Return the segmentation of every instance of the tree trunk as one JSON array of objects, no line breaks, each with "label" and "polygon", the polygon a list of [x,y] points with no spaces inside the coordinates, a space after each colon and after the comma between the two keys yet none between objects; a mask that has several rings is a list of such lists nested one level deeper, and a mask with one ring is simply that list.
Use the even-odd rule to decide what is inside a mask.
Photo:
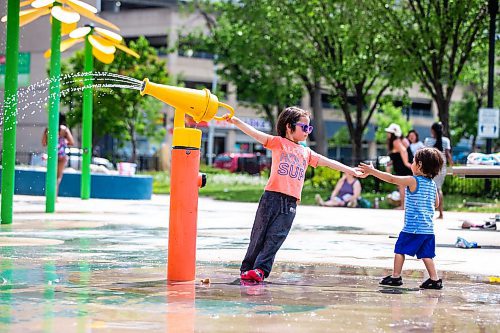
[{"label": "tree trunk", "polygon": [[[266,117],[270,123],[271,129],[271,133],[275,134],[277,133],[276,128],[276,120],[273,114],[273,107],[269,105],[263,105],[263,107]],[[278,112],[279,114],[279,111]]]},{"label": "tree trunk", "polygon": [[137,157],[137,145],[135,131],[134,126],[131,126],[129,129],[129,133],[131,137],[132,153],[130,162],[132,163],[136,163]]},{"label": "tree trunk", "polygon": [[363,131],[360,127],[356,127],[354,133],[352,137],[352,155],[350,163],[352,166],[357,166],[362,160],[362,147]]},{"label": "tree trunk", "polygon": [[442,94],[438,93],[436,97],[436,102],[438,109],[439,120],[440,120],[443,125],[443,135],[447,137],[450,137],[449,133],[449,107],[450,101],[446,100]]},{"label": "tree trunk", "polygon": [[328,153],[327,144],[325,125],[323,112],[321,100],[321,86],[319,80],[315,80],[314,87],[310,93],[310,97],[312,101],[313,116],[314,134],[316,143],[315,150],[318,153],[322,155],[327,156]]}]

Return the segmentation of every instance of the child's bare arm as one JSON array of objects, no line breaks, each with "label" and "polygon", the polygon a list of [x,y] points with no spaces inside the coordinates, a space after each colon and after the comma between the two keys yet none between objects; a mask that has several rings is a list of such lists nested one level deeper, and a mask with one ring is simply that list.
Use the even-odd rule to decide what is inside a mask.
[{"label": "child's bare arm", "polygon": [[362,176],[362,173],[358,170],[356,168],[352,168],[342,163],[335,160],[330,159],[324,156],[320,155],[320,157],[318,161],[318,166],[326,166],[333,169],[352,175],[356,177]]},{"label": "child's bare arm", "polygon": [[227,114],[222,117],[228,122],[233,124],[246,134],[253,138],[260,143],[264,145],[265,145],[272,136],[263,132],[262,132],[247,124],[242,121],[238,118],[233,116],[232,118],[229,114]]},{"label": "child's bare arm", "polygon": [[416,179],[412,176],[398,176],[385,172],[383,172],[374,168],[373,165],[368,165],[360,162],[359,169],[365,174],[372,175],[386,182],[398,185],[405,186],[409,187],[412,192],[416,189]]},{"label": "child's bare arm", "polygon": [[439,192],[437,188],[436,189],[436,197],[435,204],[435,208],[438,208],[439,206],[440,201],[439,198]]}]

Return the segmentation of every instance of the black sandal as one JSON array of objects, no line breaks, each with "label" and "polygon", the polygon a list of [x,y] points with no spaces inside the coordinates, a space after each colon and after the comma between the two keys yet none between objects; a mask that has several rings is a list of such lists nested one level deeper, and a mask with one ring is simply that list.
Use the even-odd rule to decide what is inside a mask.
[{"label": "black sandal", "polygon": [[385,277],[378,283],[382,285],[393,286],[400,286],[404,283],[403,282],[401,277],[395,278],[391,276],[393,275],[390,275]]},{"label": "black sandal", "polygon": [[428,279],[420,285],[420,288],[425,289],[434,289],[439,290],[443,288],[442,281],[442,279],[437,280],[433,280],[429,278],[430,279]]}]

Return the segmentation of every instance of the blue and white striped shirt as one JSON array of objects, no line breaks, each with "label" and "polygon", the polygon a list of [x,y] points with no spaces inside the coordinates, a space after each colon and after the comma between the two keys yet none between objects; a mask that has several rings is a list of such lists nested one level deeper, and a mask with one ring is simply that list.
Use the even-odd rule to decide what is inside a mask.
[{"label": "blue and white striped shirt", "polygon": [[408,187],[405,190],[405,218],[403,232],[418,234],[434,234],[433,225],[433,219],[435,210],[436,192],[436,185],[433,180],[422,176],[414,176],[417,183],[416,191],[411,192]]}]

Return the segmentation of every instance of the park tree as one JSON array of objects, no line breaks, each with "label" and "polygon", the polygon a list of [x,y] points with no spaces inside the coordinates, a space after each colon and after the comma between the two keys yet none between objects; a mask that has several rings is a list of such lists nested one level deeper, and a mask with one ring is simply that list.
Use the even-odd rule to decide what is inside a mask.
[{"label": "park tree", "polygon": [[237,95],[239,102],[253,107],[260,111],[270,122],[273,129],[275,129],[276,118],[285,107],[296,104],[301,98],[301,86],[295,79],[288,60],[289,56],[280,51],[282,46],[270,37],[279,29],[268,20],[266,8],[259,2],[251,1],[243,1],[237,4],[230,1],[213,2],[209,1],[198,1],[191,5],[191,10],[197,10],[204,17],[207,29],[194,31],[182,37],[179,48],[194,48],[199,51],[206,51],[216,55],[215,61],[218,67],[218,72],[224,81],[233,83],[237,88]]},{"label": "park tree", "polygon": [[476,46],[483,43],[487,37],[488,9],[488,2],[483,0],[456,0],[452,1],[442,0],[376,0],[376,6],[372,7],[374,16],[385,23],[383,38],[387,39],[391,44],[401,46],[394,49],[394,57],[402,57],[407,58],[413,67],[412,72],[425,91],[431,95],[437,106],[439,117],[444,126],[446,136],[450,134],[449,111],[452,96],[461,75]]},{"label": "park tree", "polygon": [[[139,136],[145,137],[150,140],[159,142],[164,138],[165,132],[163,125],[159,120],[162,116],[161,111],[163,104],[151,97],[142,97],[137,90],[118,88],[98,88],[93,89],[93,145],[106,135],[110,135],[121,145],[130,142],[132,147],[131,161],[135,162],[137,158],[137,141]],[[156,51],[143,36],[135,41],[130,42],[129,47],[140,55],[140,59],[133,58],[122,52],[116,53],[114,61],[110,64],[105,64],[98,61],[94,62],[94,72],[100,72],[115,73],[140,80],[148,78],[153,82],[164,84],[168,83],[169,79],[165,62],[159,59]],[[83,84],[83,80],[71,80],[64,85],[61,100],[68,108],[68,119],[69,125],[74,126],[80,125],[82,121],[82,104],[83,100],[81,88]],[[78,51],[64,62],[62,69],[63,74],[84,72],[84,51]],[[105,74],[94,79],[94,84],[113,84],[112,77]]]},{"label": "park tree", "polygon": [[[450,110],[450,137],[453,144],[457,144],[463,138],[471,139],[472,150],[476,147],[478,118],[479,109],[486,106],[487,102],[488,84],[487,80],[488,76],[488,46],[485,40],[485,43],[476,45],[469,60],[466,64],[459,80],[460,84],[464,87],[464,98],[458,102],[452,103]],[[500,105],[500,94],[496,94],[494,104],[496,106]],[[500,92],[500,83],[497,79],[495,83],[495,90]],[[497,60],[497,66],[500,65],[500,61]]]},{"label": "park tree", "polygon": [[377,130],[375,134],[376,142],[379,143],[385,143],[387,136],[385,129],[392,123],[396,123],[401,127],[402,133],[408,133],[411,128],[411,124],[403,115],[401,107],[396,107],[389,99],[385,98],[384,99],[381,104],[380,108],[380,112],[376,114]]},{"label": "park tree", "polygon": [[368,126],[374,113],[378,109],[380,100],[390,87],[396,88],[401,86],[407,77],[405,73],[406,61],[403,57],[393,59],[391,55],[393,51],[401,46],[388,43],[382,34],[384,28],[376,17],[372,15],[369,7],[350,0],[331,1],[323,0],[300,2],[284,2],[276,0],[275,4],[283,15],[283,20],[289,22],[296,29],[295,35],[314,47],[314,62],[321,65],[321,71],[325,86],[329,91],[334,103],[342,110],[351,139],[354,163],[361,160],[363,134]]}]

